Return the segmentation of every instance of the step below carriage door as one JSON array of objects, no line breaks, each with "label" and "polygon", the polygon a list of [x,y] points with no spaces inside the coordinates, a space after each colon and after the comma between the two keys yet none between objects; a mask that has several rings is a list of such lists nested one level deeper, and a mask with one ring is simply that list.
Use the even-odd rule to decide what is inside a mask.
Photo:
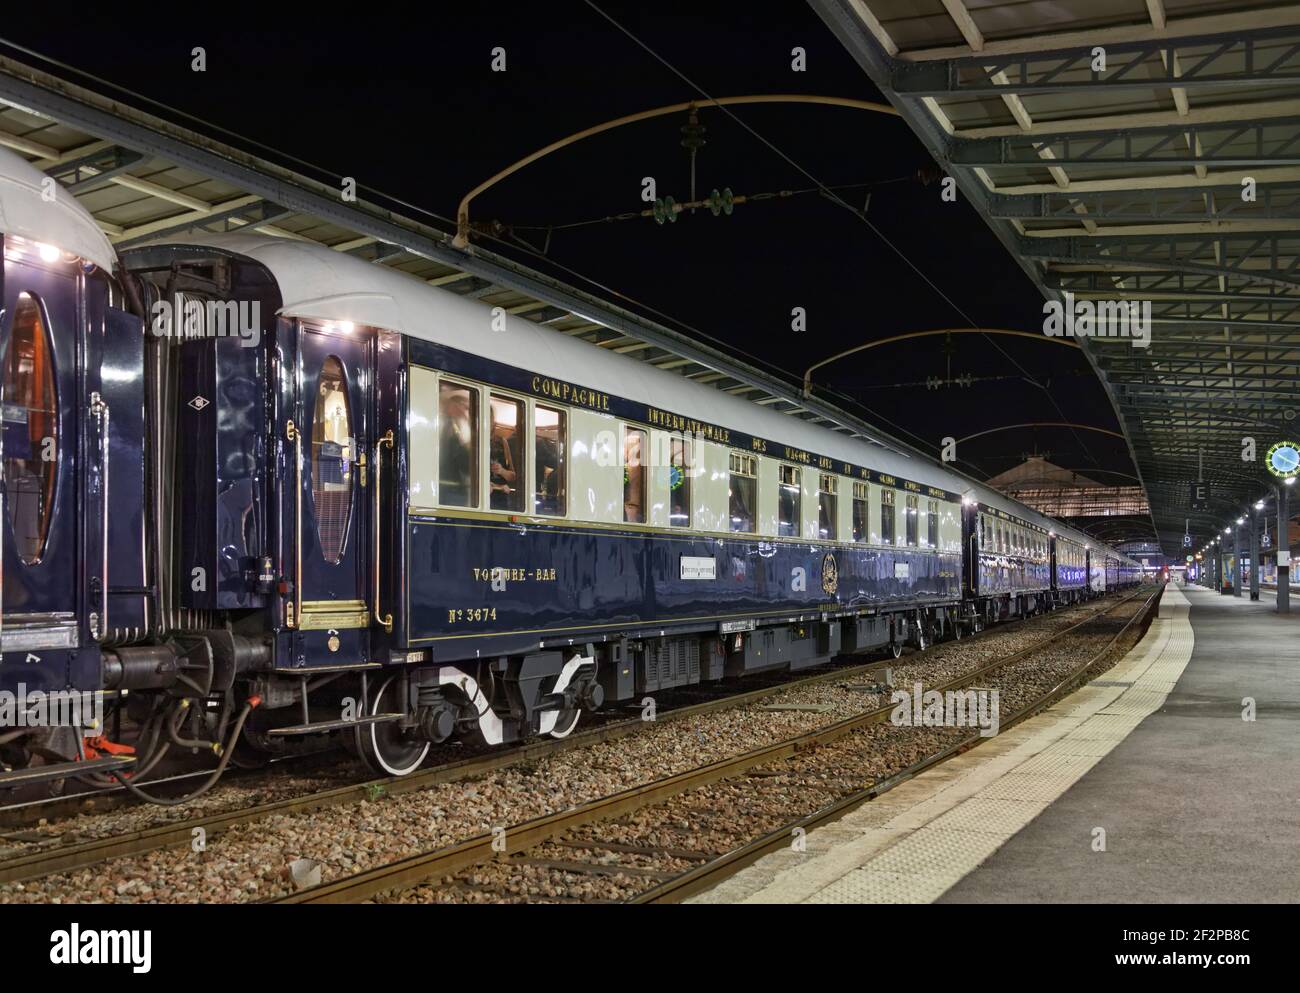
[{"label": "step below carriage door", "polygon": [[372,661],[369,629],[374,606],[369,582],[371,513],[369,497],[377,481],[371,466],[375,334],[367,328],[298,321],[296,401],[292,406],[292,425],[284,425],[292,477],[283,491],[288,495],[287,572],[295,580],[285,616],[297,630],[291,665],[309,667],[357,664]]}]

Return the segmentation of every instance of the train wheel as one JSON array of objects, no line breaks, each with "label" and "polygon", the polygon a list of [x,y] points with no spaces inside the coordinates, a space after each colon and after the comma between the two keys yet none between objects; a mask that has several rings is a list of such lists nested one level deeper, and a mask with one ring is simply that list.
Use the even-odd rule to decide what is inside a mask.
[{"label": "train wheel", "polygon": [[[379,774],[393,776],[405,776],[417,769],[431,748],[431,741],[411,738],[393,721],[360,726],[355,731],[357,748],[363,760],[370,769]],[[400,712],[399,695],[402,685],[397,675],[389,678],[374,695],[371,704],[371,714]]]}]

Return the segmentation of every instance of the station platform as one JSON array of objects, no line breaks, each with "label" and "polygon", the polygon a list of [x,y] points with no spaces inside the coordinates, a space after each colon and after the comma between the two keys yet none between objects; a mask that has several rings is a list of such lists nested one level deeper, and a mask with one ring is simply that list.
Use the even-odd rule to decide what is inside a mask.
[{"label": "station platform", "polygon": [[[1118,665],[1047,711],[900,786],[807,837],[805,852],[782,851],[765,857],[693,902],[799,903],[1054,902],[1300,902],[1300,722],[1300,614],[1277,615],[1271,596],[1258,602],[1171,584],[1145,637]],[[1243,720],[1243,697],[1255,700],[1255,721]]]}]

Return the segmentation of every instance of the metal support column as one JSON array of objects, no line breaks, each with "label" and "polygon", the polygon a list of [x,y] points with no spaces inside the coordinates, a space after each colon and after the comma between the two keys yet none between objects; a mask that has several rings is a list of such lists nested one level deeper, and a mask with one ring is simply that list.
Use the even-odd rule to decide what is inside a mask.
[{"label": "metal support column", "polygon": [[1250,521],[1251,534],[1250,541],[1250,565],[1249,598],[1253,601],[1259,601],[1260,547],[1260,535],[1262,519],[1262,510],[1252,510]]},{"label": "metal support column", "polygon": [[1278,502],[1278,536],[1276,545],[1278,566],[1277,571],[1278,590],[1277,595],[1277,611],[1284,614],[1289,612],[1289,576],[1290,570],[1289,515],[1288,497],[1290,487],[1284,484],[1277,486]]},{"label": "metal support column", "polygon": [[1238,522],[1233,525],[1233,533],[1234,549],[1232,569],[1232,595],[1239,598],[1242,594],[1242,581],[1241,526]]}]

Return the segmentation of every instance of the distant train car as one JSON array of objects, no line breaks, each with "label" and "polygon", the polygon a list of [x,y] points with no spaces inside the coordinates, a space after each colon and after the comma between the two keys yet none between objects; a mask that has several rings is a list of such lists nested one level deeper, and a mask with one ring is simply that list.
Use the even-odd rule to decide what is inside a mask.
[{"label": "distant train car", "polygon": [[966,534],[964,546],[968,553],[966,590],[977,614],[976,628],[1000,619],[1037,613],[1046,608],[1052,587],[1050,562],[1051,554],[1049,531],[1039,523],[986,502],[969,499],[965,516]]}]

